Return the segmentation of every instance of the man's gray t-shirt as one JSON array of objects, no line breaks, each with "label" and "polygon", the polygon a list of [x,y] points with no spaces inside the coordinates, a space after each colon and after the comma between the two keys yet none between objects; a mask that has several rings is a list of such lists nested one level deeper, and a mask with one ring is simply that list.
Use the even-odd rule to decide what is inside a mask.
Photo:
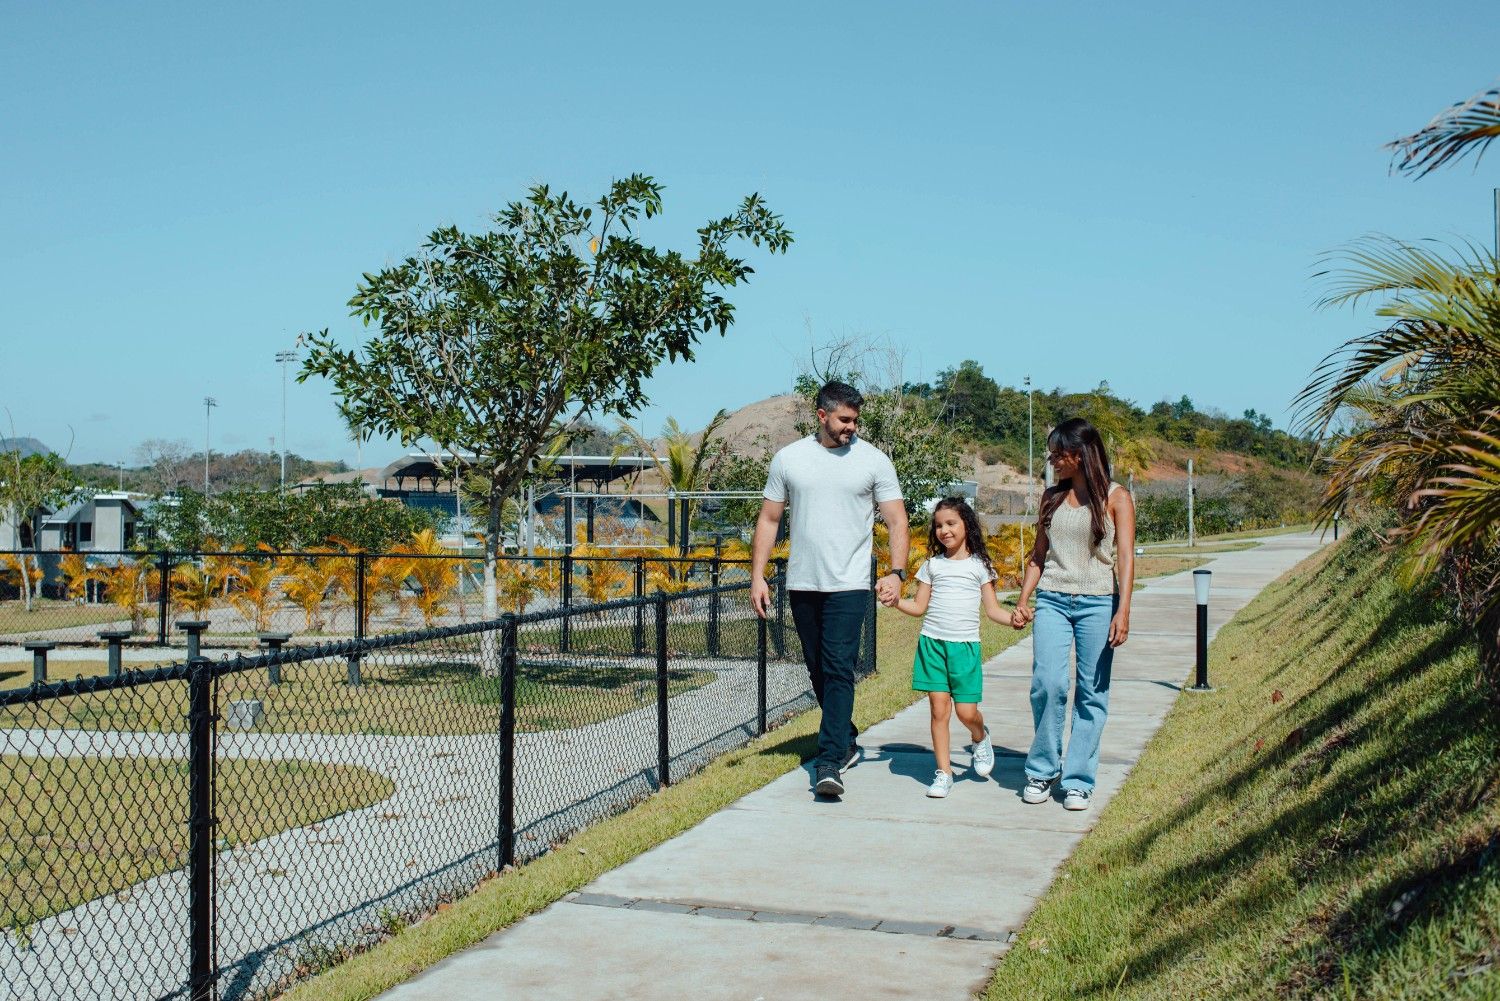
[{"label": "man's gray t-shirt", "polygon": [[877,504],[903,498],[893,465],[885,453],[856,437],[846,447],[826,448],[813,436],[791,443],[777,452],[770,463],[764,496],[768,501],[788,503],[790,510],[791,553],[787,573],[788,590],[832,592],[869,589],[873,520]]}]

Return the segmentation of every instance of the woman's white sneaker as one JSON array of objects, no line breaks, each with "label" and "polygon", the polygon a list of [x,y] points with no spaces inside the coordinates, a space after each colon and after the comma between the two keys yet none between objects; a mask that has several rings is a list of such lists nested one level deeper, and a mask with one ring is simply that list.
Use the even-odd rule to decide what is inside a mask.
[{"label": "woman's white sneaker", "polygon": [[1051,798],[1051,788],[1056,779],[1041,779],[1028,777],[1026,784],[1022,792],[1023,802],[1034,805],[1045,802]]},{"label": "woman's white sneaker", "polygon": [[939,769],[936,772],[934,780],[928,788],[926,795],[931,798],[946,798],[953,784],[953,780],[950,774]]},{"label": "woman's white sneaker", "polygon": [[1065,809],[1073,811],[1083,811],[1089,808],[1092,794],[1088,791],[1075,789],[1069,789],[1065,791],[1063,804]]},{"label": "woman's white sneaker", "polygon": [[992,773],[995,761],[994,753],[988,728],[986,727],[982,739],[974,745],[972,753],[972,765],[976,774],[982,778],[988,778]]}]

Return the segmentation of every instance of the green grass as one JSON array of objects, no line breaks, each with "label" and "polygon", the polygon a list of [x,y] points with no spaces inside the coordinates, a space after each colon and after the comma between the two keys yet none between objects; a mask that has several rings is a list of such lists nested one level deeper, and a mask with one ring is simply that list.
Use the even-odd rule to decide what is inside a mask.
[{"label": "green grass", "polygon": [[0,635],[26,635],[64,628],[106,623],[129,621],[129,612],[110,605],[80,605],[73,602],[43,599],[34,602],[32,610],[28,612],[21,600],[0,601]]},{"label": "green grass", "polygon": [[[476,892],[285,994],[287,1001],[364,1001],[583,886],[604,873],[688,829],[747,794],[794,769],[815,755],[818,713],[805,713],[742,748],[726,753],[689,778],[658,793],[628,811],[589,827],[559,849],[486,882]],[[887,609],[878,613],[879,672],[859,683],[854,722],[864,730],[917,701],[910,687],[910,668],[921,621]],[[985,621],[981,630],[982,649],[988,658],[1026,635]]]},{"label": "green grass", "polygon": [[1133,772],[1070,859],[998,967],[985,998],[1340,998],[1500,998],[1500,712],[1476,690],[1473,641],[1449,620],[1437,595],[1402,592],[1390,558],[1365,534],[1324,551],[1262,594],[1223,630],[1212,647],[1214,694],[1181,697]]},{"label": "green grass", "polygon": [[1158,544],[1151,544],[1146,547],[1149,554],[1156,555],[1212,555],[1222,553],[1243,551],[1258,548],[1262,543],[1258,541],[1227,542],[1202,544],[1191,547],[1174,545],[1163,547]]},{"label": "green grass", "polygon": [[[1313,523],[1299,523],[1290,525],[1272,528],[1247,529],[1231,532],[1204,535],[1200,534],[1195,536],[1195,542],[1199,544],[1219,541],[1249,539],[1314,531]],[[1186,547],[1187,537],[1184,535],[1179,537],[1152,541],[1143,545],[1181,544]],[[1330,530],[1329,539],[1333,538]]]},{"label": "green grass", "polygon": [[1148,551],[1149,553],[1135,557],[1135,574],[1137,581],[1174,574],[1200,566],[1208,561],[1206,557],[1189,556]]},{"label": "green grass", "polygon": [[[472,662],[389,657],[364,664],[361,687],[348,687],[343,663],[316,662],[284,666],[281,685],[271,686],[262,670],[223,676],[217,683],[219,705],[238,699],[261,699],[266,717],[258,730],[273,733],[353,733],[391,735],[467,735],[497,732],[499,711],[499,680],[480,676]],[[524,732],[572,728],[595,723],[656,702],[655,667],[638,661],[627,664],[594,664],[585,655],[565,662],[527,661],[523,653],[517,679],[517,727]],[[96,730],[185,732],[185,682],[172,682],[50,700],[39,707],[23,706],[0,710],[0,726],[58,726]],[[72,660],[49,664],[49,676],[59,678],[104,676],[108,668],[104,662]],[[716,677],[711,671],[671,669],[667,688],[672,697],[709,683]],[[0,673],[0,688],[30,685],[30,664]]]},{"label": "green grass", "polygon": [[[0,755],[0,832],[0,927],[24,941],[31,923],[107,894],[129,894],[131,885],[186,864],[188,800],[187,761],[155,758],[40,758]],[[395,792],[391,780],[362,768],[287,761],[224,759],[217,764],[217,807],[221,844],[243,844],[376,803]]]}]

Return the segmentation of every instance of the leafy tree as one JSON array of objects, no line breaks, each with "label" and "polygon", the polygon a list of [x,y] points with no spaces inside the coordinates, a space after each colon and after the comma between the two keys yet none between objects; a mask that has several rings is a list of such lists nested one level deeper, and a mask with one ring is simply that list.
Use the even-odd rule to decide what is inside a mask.
[{"label": "leafy tree", "polygon": [[941,401],[942,415],[945,419],[963,424],[983,437],[997,430],[995,417],[1000,408],[1000,388],[995,381],[986,375],[978,362],[966,359],[955,369],[944,370],[939,373],[934,393]]},{"label": "leafy tree", "polygon": [[0,453],[0,508],[23,535],[29,535],[31,554],[22,554],[15,559],[18,580],[26,611],[32,610],[34,599],[40,597],[40,566],[37,555],[40,545],[38,516],[42,508],[60,503],[76,487],[76,481],[63,458],[54,453],[22,455],[19,450]]},{"label": "leafy tree", "polygon": [[465,233],[452,226],[433,231],[419,253],[362,279],[350,303],[351,311],[377,331],[360,352],[341,348],[326,331],[307,337],[312,348],[298,381],[317,375],[332,381],[346,423],[411,444],[425,439],[482,473],[487,483],[484,588],[485,616],[498,614],[495,568],[503,507],[567,411],[629,418],[645,401],[644,382],[661,362],[691,358],[699,336],[731,326],[735,309],[721,291],[747,281],[753,269],[727,250],[736,238],[780,252],[790,246],[792,235],[756,194],[746,198],[736,212],[699,228],[696,257],[652,248],[636,237],[636,225],[662,211],[662,186],[646,175],[619,179],[590,207],[540,185],[498,214],[489,232]]}]

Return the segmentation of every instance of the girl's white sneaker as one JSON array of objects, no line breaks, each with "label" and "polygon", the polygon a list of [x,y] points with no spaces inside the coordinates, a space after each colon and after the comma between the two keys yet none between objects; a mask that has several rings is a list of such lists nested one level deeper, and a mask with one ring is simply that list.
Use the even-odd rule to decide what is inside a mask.
[{"label": "girl's white sneaker", "polygon": [[929,798],[946,798],[953,784],[953,780],[950,774],[939,769],[935,772],[935,777],[926,794]]},{"label": "girl's white sneaker", "polygon": [[995,758],[988,727],[986,727],[982,739],[974,745],[972,753],[972,765],[976,774],[982,778],[987,778],[992,774],[995,762]]}]

